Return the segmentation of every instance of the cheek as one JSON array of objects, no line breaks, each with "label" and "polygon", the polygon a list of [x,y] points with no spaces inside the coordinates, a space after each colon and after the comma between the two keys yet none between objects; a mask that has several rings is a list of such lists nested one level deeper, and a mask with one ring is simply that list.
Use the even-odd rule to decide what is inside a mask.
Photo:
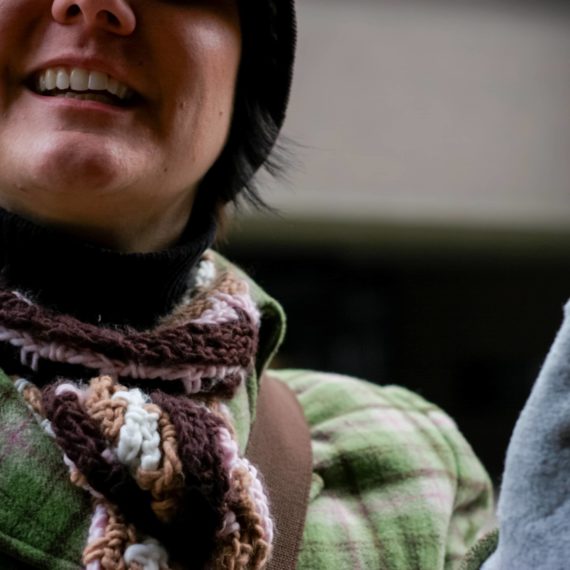
[{"label": "cheek", "polygon": [[236,57],[236,50],[229,50],[227,44],[218,48],[209,50],[210,55],[204,68],[204,90],[202,102],[203,106],[203,114],[202,119],[208,123],[205,128],[210,131],[211,136],[215,135],[225,142],[231,123],[233,112],[240,57]]},{"label": "cheek", "polygon": [[7,104],[6,97],[14,96],[12,92],[17,80],[15,70],[24,68],[27,60],[38,43],[38,38],[44,23],[42,19],[42,6],[41,2],[30,0],[0,0],[0,88],[2,92],[2,103]]},{"label": "cheek", "polygon": [[217,159],[226,141],[231,125],[235,92],[241,56],[241,38],[238,27],[200,26],[199,32],[189,34],[183,51],[187,56],[177,61],[179,84],[177,88],[179,95],[176,102],[177,132],[175,144],[177,149],[184,149],[187,160],[200,164],[204,173]]},{"label": "cheek", "polygon": [[[0,46],[4,47],[14,41],[14,39],[27,36],[32,28],[45,10],[41,3],[36,0],[0,0]],[[12,44],[12,48],[17,47]]]},{"label": "cheek", "polygon": [[[218,23],[215,25],[203,25],[193,37],[188,46],[187,53],[190,66],[188,77],[190,85],[196,81],[200,83],[202,103],[211,109],[225,112],[233,107],[233,103],[241,55],[241,35],[238,26]],[[193,68],[196,74],[192,74]]]}]

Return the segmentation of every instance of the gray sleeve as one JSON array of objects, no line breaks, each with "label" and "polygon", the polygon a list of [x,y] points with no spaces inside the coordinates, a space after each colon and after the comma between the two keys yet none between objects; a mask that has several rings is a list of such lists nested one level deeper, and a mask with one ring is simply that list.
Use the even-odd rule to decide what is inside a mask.
[{"label": "gray sleeve", "polygon": [[480,570],[568,570],[570,566],[570,301],[565,308],[565,317],[561,328],[547,357],[529,398],[516,424],[508,450],[498,508],[499,530],[498,548],[482,566]]}]

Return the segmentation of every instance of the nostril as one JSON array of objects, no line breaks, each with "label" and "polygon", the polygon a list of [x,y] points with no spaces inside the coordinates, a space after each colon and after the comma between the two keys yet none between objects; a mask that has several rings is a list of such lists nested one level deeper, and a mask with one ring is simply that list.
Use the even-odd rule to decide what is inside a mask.
[{"label": "nostril", "polygon": [[107,11],[105,11],[105,16],[106,14],[107,21],[111,26],[115,27],[119,27],[121,24],[120,20],[111,12]]},{"label": "nostril", "polygon": [[[130,35],[136,27],[136,20],[135,15],[130,5],[130,0],[52,0],[52,17],[61,24],[66,25],[81,23],[89,28],[95,28],[99,27],[109,32],[121,35]],[[1,5],[4,0],[0,0]]]},{"label": "nostril", "polygon": [[81,11],[79,6],[76,4],[72,4],[67,10],[66,15],[71,18],[76,16],[80,14]]}]

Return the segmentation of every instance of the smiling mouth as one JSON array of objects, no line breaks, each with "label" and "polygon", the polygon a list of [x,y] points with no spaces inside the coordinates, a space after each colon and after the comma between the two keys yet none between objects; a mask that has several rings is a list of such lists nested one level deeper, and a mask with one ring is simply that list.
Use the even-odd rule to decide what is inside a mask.
[{"label": "smiling mouth", "polygon": [[136,92],[116,79],[105,73],[78,68],[68,68],[58,67],[45,69],[33,75],[27,83],[28,88],[38,95],[49,97],[61,97],[98,102],[120,107],[129,107],[135,104],[138,98]]}]

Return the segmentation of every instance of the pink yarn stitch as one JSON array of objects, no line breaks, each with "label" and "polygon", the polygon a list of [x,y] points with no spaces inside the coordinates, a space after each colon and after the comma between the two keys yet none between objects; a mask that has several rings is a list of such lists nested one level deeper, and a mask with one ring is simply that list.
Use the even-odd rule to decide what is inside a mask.
[{"label": "pink yarn stitch", "polygon": [[252,479],[251,485],[249,491],[252,498],[258,509],[258,514],[262,517],[264,531],[266,535],[267,542],[272,543],[274,535],[273,522],[270,515],[268,500],[260,480],[257,469],[246,459],[242,458],[241,460],[243,465],[248,469]]},{"label": "pink yarn stitch", "polygon": [[69,392],[74,393],[78,398],[81,403],[85,400],[85,392],[83,391],[77,386],[71,383],[64,383],[56,387],[55,393],[56,395],[60,395],[64,393]]},{"label": "pink yarn stitch", "polygon": [[210,297],[212,307],[206,310],[197,318],[190,321],[194,324],[219,325],[235,320],[239,318],[238,314],[235,309],[240,309],[245,313],[252,323],[258,326],[260,317],[258,309],[253,303],[249,295],[239,294],[233,296],[226,293],[217,292]]},{"label": "pink yarn stitch", "polygon": [[227,293],[220,292],[216,294],[219,298],[235,309],[240,309],[247,314],[253,324],[259,325],[260,321],[260,313],[249,294],[249,288],[247,288],[245,294],[237,294],[233,296]]},{"label": "pink yarn stitch", "polygon": [[[274,531],[269,509],[268,500],[258,475],[257,471],[246,458],[240,457],[238,447],[236,442],[226,428],[220,428],[218,431],[218,439],[220,447],[222,451],[222,459],[224,468],[231,474],[236,469],[242,468],[248,471],[251,476],[251,483],[248,492],[256,508],[256,510],[262,519],[262,524],[267,542],[272,543]],[[224,520],[224,531],[227,525],[228,520]]]}]

